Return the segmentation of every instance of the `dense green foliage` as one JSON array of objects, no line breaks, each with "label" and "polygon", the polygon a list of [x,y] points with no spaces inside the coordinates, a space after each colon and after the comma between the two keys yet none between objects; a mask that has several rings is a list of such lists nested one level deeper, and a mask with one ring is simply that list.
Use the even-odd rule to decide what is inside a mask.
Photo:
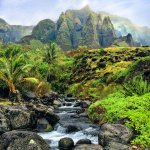
[{"label": "dense green foliage", "polygon": [[150,146],[150,109],[149,111],[150,105],[150,93],[140,96],[125,97],[120,93],[116,93],[109,96],[109,97],[103,100],[98,101],[91,105],[89,109],[89,113],[90,117],[94,119],[97,118],[99,119],[100,123],[102,123],[106,121],[111,122],[115,122],[119,120],[125,121],[127,126],[131,128],[136,131],[136,135],[135,139],[133,139],[132,143],[135,144],[139,144],[145,147]]}]

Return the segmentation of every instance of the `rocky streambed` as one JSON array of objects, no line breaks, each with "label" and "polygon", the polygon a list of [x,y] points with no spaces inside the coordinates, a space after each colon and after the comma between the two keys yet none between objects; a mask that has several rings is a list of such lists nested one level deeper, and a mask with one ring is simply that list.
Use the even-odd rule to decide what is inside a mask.
[{"label": "rocky streambed", "polygon": [[40,100],[40,104],[35,104],[29,102],[25,104],[20,105],[8,106],[0,106],[0,150],[60,150],[98,150],[127,150],[132,149],[129,143],[133,136],[133,133],[127,128],[123,125],[119,124],[105,124],[101,126],[94,124],[90,121],[86,113],[86,108],[90,105],[90,101],[79,100],[70,96],[47,95]]}]

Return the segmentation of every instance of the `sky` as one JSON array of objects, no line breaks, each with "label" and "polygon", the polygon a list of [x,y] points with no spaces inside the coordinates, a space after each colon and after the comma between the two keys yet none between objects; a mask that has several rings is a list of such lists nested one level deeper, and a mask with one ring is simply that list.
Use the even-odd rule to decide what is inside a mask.
[{"label": "sky", "polygon": [[103,11],[120,16],[126,17],[138,25],[143,26],[149,26],[150,28],[150,0],[0,0],[0,18],[2,18],[6,20],[9,24],[22,25],[35,25],[41,20],[48,18],[54,20],[52,21],[57,21],[57,18],[58,20],[60,14],[68,9],[80,9],[88,4],[92,10],[97,12],[99,11]]}]

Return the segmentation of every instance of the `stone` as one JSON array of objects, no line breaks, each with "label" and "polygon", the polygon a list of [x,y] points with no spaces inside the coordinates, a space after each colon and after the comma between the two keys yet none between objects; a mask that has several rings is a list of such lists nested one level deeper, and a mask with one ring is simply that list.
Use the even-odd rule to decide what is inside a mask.
[{"label": "stone", "polygon": [[99,144],[103,146],[103,147],[107,146],[110,142],[115,142],[124,144],[128,144],[130,141],[133,135],[132,131],[125,126],[120,124],[103,124],[100,129],[100,131],[98,137]]},{"label": "stone", "polygon": [[81,140],[77,141],[76,145],[85,144],[92,144],[91,140],[87,139],[79,139]]},{"label": "stone", "polygon": [[102,146],[98,145],[90,144],[82,144],[77,146],[76,146],[74,150],[103,150]]},{"label": "stone", "polygon": [[5,132],[10,130],[10,122],[9,121],[1,110],[0,111],[0,135]]},{"label": "stone", "polygon": [[7,114],[6,114],[8,119],[10,120],[11,127],[14,131],[14,129],[19,129],[28,128],[30,126],[31,122],[31,113],[24,110],[12,108],[8,108],[7,110]]},{"label": "stone", "polygon": [[53,103],[53,105],[55,105],[59,107],[60,105],[61,107],[61,101],[57,100],[54,100]]},{"label": "stone", "polygon": [[38,119],[37,122],[37,130],[40,132],[51,132],[53,129],[52,125],[48,124],[50,123],[44,118],[40,118],[42,119]]},{"label": "stone", "polygon": [[24,92],[22,95],[25,101],[36,100],[37,97],[36,96],[34,92],[28,91],[29,92]]},{"label": "stone", "polygon": [[60,138],[59,145],[59,149],[62,150],[72,150],[74,147],[74,141],[70,138],[62,138],[61,140]]},{"label": "stone", "polygon": [[0,138],[0,149],[3,150],[51,150],[50,146],[38,135],[36,133],[27,131],[14,131],[16,130],[8,132],[7,132],[1,135]]},{"label": "stone", "polygon": [[132,149],[129,145],[123,144],[116,142],[111,142],[108,144],[109,145],[105,147],[105,150],[132,150]]},{"label": "stone", "polygon": [[50,124],[53,126],[57,123],[58,123],[59,119],[59,116],[55,114],[52,108],[50,107],[44,106],[46,105],[39,104],[37,105],[32,105],[28,107],[30,110],[31,111],[33,111],[35,116],[35,117],[40,119],[41,118],[45,118],[49,123]]},{"label": "stone", "polygon": [[79,128],[75,125],[69,125],[65,128],[67,128],[66,131],[66,133],[70,133],[79,131]]}]

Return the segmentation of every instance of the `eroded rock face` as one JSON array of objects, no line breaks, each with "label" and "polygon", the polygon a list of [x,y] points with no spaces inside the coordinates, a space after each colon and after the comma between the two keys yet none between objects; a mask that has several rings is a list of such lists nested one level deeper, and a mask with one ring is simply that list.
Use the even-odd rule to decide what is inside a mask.
[{"label": "eroded rock face", "polygon": [[94,144],[88,145],[90,144],[81,144],[83,145],[76,146],[74,150],[103,150],[102,146],[98,145],[92,145]]},{"label": "eroded rock face", "polygon": [[108,146],[111,142],[115,142],[123,144],[125,144],[125,145],[129,143],[133,135],[133,134],[126,126],[119,124],[103,124],[101,128],[98,136],[99,144],[103,146],[103,147]]},{"label": "eroded rock face", "polygon": [[47,143],[38,135],[36,133],[25,131],[10,131],[5,133],[0,136],[0,149],[3,150],[51,150],[51,149]]}]

